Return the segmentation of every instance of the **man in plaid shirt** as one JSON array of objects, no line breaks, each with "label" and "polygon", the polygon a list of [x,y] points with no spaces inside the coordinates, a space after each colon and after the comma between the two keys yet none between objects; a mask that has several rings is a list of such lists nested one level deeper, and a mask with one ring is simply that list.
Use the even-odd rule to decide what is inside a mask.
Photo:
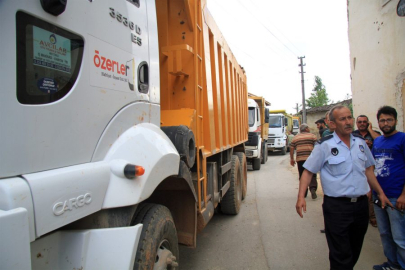
[{"label": "man in plaid shirt", "polygon": [[[314,145],[317,140],[316,136],[310,132],[308,125],[304,123],[300,125],[300,133],[295,136],[290,145],[290,162],[291,166],[294,166],[296,162],[297,164],[299,175],[299,180],[304,170],[303,165],[307,159],[310,155],[314,147]],[[311,193],[312,199],[316,199],[317,197],[316,192],[318,184],[317,183],[316,174],[313,174],[310,185],[309,184],[309,189]],[[294,150],[296,150],[296,160],[294,160]],[[306,198],[308,190],[307,190],[305,196]]]}]

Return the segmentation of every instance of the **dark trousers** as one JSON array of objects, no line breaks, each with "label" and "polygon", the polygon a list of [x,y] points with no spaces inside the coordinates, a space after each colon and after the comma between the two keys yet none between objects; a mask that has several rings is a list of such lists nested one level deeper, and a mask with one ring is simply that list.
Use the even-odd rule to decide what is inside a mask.
[{"label": "dark trousers", "polygon": [[358,198],[357,202],[352,202],[347,198],[339,198],[329,197],[324,195],[323,210],[325,226],[325,232],[329,249],[330,270],[352,270],[358,259],[359,258],[364,239],[368,226],[369,213],[367,196],[363,196]]},{"label": "dark trousers", "polygon": [[[314,190],[316,191],[318,186],[317,179],[317,175],[315,174],[313,174],[309,187],[309,190]],[[299,179],[301,179],[302,174],[305,168],[304,169],[303,164],[306,162],[304,161],[297,161],[297,165],[299,174]]]}]

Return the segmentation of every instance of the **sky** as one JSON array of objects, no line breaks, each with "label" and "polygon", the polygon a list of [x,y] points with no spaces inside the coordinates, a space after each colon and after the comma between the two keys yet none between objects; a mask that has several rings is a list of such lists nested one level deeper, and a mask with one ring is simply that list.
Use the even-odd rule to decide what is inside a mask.
[{"label": "sky", "polygon": [[271,103],[270,110],[284,109],[289,113],[296,113],[296,104],[302,105],[302,96],[301,77],[298,57],[305,56],[304,63],[305,98],[309,98],[315,83],[314,77],[319,76],[324,84],[330,100],[336,102],[351,98],[350,70],[350,59],[348,37],[347,6],[346,1],[338,0],[305,0],[207,0],[207,6],[238,62],[246,70],[248,86],[248,92],[263,97]]}]

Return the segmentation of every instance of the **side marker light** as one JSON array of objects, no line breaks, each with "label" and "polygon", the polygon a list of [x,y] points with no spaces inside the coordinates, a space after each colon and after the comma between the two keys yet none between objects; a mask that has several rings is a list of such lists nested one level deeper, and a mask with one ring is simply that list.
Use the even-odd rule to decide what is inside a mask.
[{"label": "side marker light", "polygon": [[127,164],[124,169],[124,173],[125,177],[129,179],[133,179],[137,176],[141,176],[145,173],[145,169],[141,166],[131,164]]}]

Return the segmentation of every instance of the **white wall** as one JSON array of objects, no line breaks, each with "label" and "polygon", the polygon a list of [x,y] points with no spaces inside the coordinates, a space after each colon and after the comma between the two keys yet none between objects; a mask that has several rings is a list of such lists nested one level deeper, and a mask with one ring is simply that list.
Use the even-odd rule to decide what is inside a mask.
[{"label": "white wall", "polygon": [[351,67],[353,107],[354,116],[361,114],[368,115],[374,127],[378,127],[376,119],[376,112],[380,106],[387,105],[394,107],[398,113],[398,124],[397,129],[403,132],[404,124],[404,95],[405,89],[404,85],[405,77],[405,17],[400,17],[396,15],[397,0],[348,0],[349,36]]}]

